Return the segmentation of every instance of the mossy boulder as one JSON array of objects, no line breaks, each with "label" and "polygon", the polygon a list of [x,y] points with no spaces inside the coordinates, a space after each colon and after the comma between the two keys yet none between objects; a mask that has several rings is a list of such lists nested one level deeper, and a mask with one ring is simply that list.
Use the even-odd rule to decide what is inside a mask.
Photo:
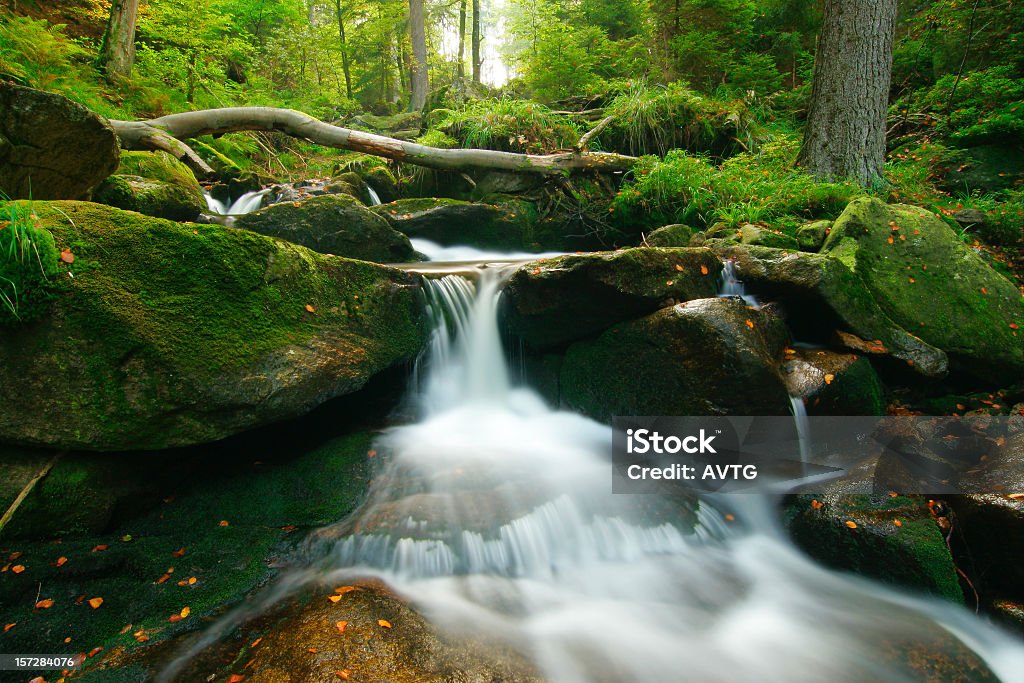
[{"label": "mossy boulder", "polygon": [[165,152],[123,152],[117,172],[105,180],[93,193],[94,201],[127,210],[135,211],[151,216],[183,221],[194,221],[206,207],[206,202],[199,184],[191,170],[181,162]]},{"label": "mossy boulder", "polygon": [[1019,328],[1024,325],[1024,304],[1021,293],[1011,282],[991,268],[940,219],[923,208],[899,205],[889,206],[876,199],[866,198],[853,201],[835,223],[822,252],[840,261],[858,275],[886,315],[910,333],[947,353],[960,369],[984,378],[1010,384],[1024,378],[1024,334]]},{"label": "mossy boulder", "polygon": [[832,568],[852,572],[881,581],[908,587],[959,603],[964,601],[952,556],[941,531],[932,516],[926,500],[919,497],[848,495],[827,492],[819,495],[803,494],[787,497],[784,509],[784,523],[793,541],[810,556]]},{"label": "mossy boulder", "polygon": [[444,246],[470,246],[482,249],[507,250],[523,250],[530,241],[526,215],[517,214],[514,210],[494,205],[439,198],[404,199],[373,207],[373,211],[385,219],[397,230],[412,238],[423,238]]},{"label": "mossy boulder", "polygon": [[793,349],[788,351],[781,369],[789,394],[804,400],[809,415],[883,415],[885,408],[883,386],[870,361],[854,354],[845,354],[823,349]]},{"label": "mossy boulder", "polygon": [[372,166],[358,171],[358,172],[366,185],[372,187],[377,194],[382,203],[387,203],[399,200],[398,183],[391,171],[385,166]]},{"label": "mossy boulder", "polygon": [[791,325],[803,332],[822,336],[827,340],[835,330],[848,330],[872,343],[872,347],[877,353],[890,355],[905,362],[920,374],[932,377],[944,375],[948,369],[948,358],[944,352],[904,329],[887,315],[865,283],[845,261],[828,254],[817,254],[747,245],[737,245],[717,240],[710,240],[705,244],[721,258],[733,260],[740,279],[757,295],[784,299],[788,304]]},{"label": "mossy boulder", "polygon": [[820,251],[833,225],[833,221],[827,220],[819,220],[801,226],[795,231],[795,236],[800,250],[810,252],[816,252]]},{"label": "mossy boulder", "polygon": [[373,213],[355,198],[347,195],[322,195],[304,201],[274,204],[259,211],[238,217],[235,224],[237,228],[287,240],[322,253],[381,263],[405,262],[413,259],[414,251],[407,237],[389,226],[388,222]]},{"label": "mossy boulder", "polygon": [[109,123],[85,107],[62,96],[0,81],[0,192],[13,199],[82,199],[118,167],[120,152],[117,137]]},{"label": "mossy boulder", "polygon": [[771,230],[765,227],[751,224],[745,224],[740,229],[740,242],[743,244],[755,245],[785,249],[799,249],[798,241],[792,236],[779,232]]},{"label": "mossy boulder", "polygon": [[73,449],[108,450],[169,447],[215,440],[245,429],[305,413],[328,399],[355,391],[381,371],[416,357],[427,334],[416,280],[407,274],[369,263],[321,255],[299,246],[246,231],[216,226],[185,225],[85,202],[36,203],[40,223],[75,260],[61,265],[60,281],[66,287],[44,319],[3,329],[0,362],[0,441]]},{"label": "mossy boulder", "polygon": [[715,296],[722,263],[707,249],[667,249],[637,248],[612,252],[572,255],[540,260],[521,267],[512,277],[505,291],[506,318],[512,331],[535,349],[552,348],[596,334],[616,323],[645,315],[676,302]]},{"label": "mossy boulder", "polygon": [[645,238],[644,242],[645,246],[654,247],[688,247],[694,233],[693,229],[689,226],[684,224],[675,224],[661,227],[653,231]]},{"label": "mossy boulder", "polygon": [[595,339],[570,345],[561,368],[560,389],[563,404],[604,422],[616,415],[789,415],[789,397],[777,368],[787,334],[781,320],[747,307],[739,300],[716,298],[695,300],[669,307],[646,317],[614,325]]}]

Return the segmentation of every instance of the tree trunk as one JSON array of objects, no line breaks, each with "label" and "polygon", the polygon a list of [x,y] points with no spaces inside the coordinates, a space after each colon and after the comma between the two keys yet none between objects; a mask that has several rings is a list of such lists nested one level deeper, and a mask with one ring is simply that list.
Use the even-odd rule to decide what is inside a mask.
[{"label": "tree trunk", "polygon": [[107,27],[102,39],[98,63],[100,70],[104,72],[108,80],[130,77],[135,57],[135,48],[134,44],[138,11],[139,0],[113,0]]},{"label": "tree trunk", "polygon": [[409,0],[410,12],[410,34],[412,46],[413,58],[411,77],[411,91],[409,107],[409,111],[419,111],[425,107],[429,85],[428,78],[427,56],[424,11],[424,0]]},{"label": "tree trunk", "polygon": [[179,113],[141,122],[109,121],[118,135],[124,149],[163,149],[182,159],[202,175],[213,172],[180,140],[205,135],[216,135],[245,130],[277,131],[324,146],[360,152],[444,171],[493,170],[554,175],[570,172],[593,171],[624,171],[633,167],[637,158],[608,153],[578,151],[545,155],[529,155],[479,149],[441,149],[331,125],[294,110],[259,107],[238,107]]},{"label": "tree trunk", "polygon": [[345,79],[346,90],[346,94],[349,99],[352,99],[352,89],[350,68],[348,56],[347,43],[344,25],[343,14],[341,4],[341,0],[336,0],[336,16],[338,25],[342,62],[342,66]]},{"label": "tree trunk", "polygon": [[465,73],[464,67],[467,11],[467,0],[461,0],[460,4],[459,21],[458,48],[458,57],[456,74],[459,79],[465,79]]},{"label": "tree trunk", "polygon": [[898,0],[825,0],[823,21],[815,65],[807,124],[798,163],[820,180],[853,180],[867,187],[882,176],[885,157],[885,127],[892,67],[892,55]]},{"label": "tree trunk", "polygon": [[480,53],[482,37],[481,28],[480,5],[480,0],[472,0],[472,79],[474,83],[481,83],[481,71],[482,61]]}]

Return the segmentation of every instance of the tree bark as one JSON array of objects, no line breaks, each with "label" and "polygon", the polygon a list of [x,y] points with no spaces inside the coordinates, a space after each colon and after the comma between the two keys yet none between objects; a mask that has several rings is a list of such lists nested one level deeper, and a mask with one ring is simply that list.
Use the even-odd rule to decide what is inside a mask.
[{"label": "tree bark", "polygon": [[441,149],[331,125],[294,110],[259,107],[239,107],[196,111],[170,115],[142,122],[110,121],[124,149],[163,149],[173,154],[202,174],[212,172],[180,139],[248,130],[277,131],[325,146],[355,151],[444,171],[495,170],[553,175],[569,172],[596,171],[626,171],[636,163],[636,158],[617,154],[579,151],[544,155],[529,155],[478,149]]},{"label": "tree bark", "polygon": [[815,65],[807,124],[798,163],[820,180],[853,180],[867,187],[882,176],[885,157],[885,126],[891,77],[897,6],[897,0],[825,0],[823,21]]},{"label": "tree bark", "polygon": [[138,11],[139,0],[113,0],[107,26],[101,42],[100,52],[97,64],[109,80],[129,77],[133,68],[135,56],[135,48],[134,44]]},{"label": "tree bark", "polygon": [[482,38],[480,10],[480,0],[472,0],[472,78],[473,82],[479,84],[481,81],[481,73],[482,59],[480,54]]},{"label": "tree bark", "polygon": [[343,15],[341,4],[341,0],[336,0],[336,16],[338,25],[342,62],[342,66],[345,79],[346,90],[346,94],[349,99],[352,99],[352,90],[351,77]]},{"label": "tree bark", "polygon": [[458,56],[456,76],[460,79],[464,79],[465,75],[464,65],[467,13],[467,0],[460,0],[459,24],[458,45]]},{"label": "tree bark", "polygon": [[425,106],[429,87],[424,10],[424,0],[409,0],[410,12],[410,33],[413,56],[411,76],[411,91],[409,107],[409,111],[421,111]]}]

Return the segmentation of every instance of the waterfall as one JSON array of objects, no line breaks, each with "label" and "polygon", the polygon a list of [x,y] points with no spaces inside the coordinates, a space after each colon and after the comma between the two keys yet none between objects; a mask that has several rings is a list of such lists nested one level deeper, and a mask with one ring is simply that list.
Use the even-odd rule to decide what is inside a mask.
[{"label": "waterfall", "polygon": [[720,281],[719,297],[740,297],[748,306],[757,309],[761,308],[758,300],[752,295],[746,293],[744,284],[738,277],[736,272],[735,261],[731,259],[723,261],[723,268]]},{"label": "waterfall", "polygon": [[382,204],[382,202],[378,194],[373,187],[366,183],[366,187],[370,200],[370,205],[374,206]]},{"label": "waterfall", "polygon": [[246,192],[229,205],[214,198],[208,192],[204,191],[208,209],[223,225],[231,226],[237,216],[247,214],[258,210],[261,206],[264,196],[269,193],[270,188],[261,190]]},{"label": "waterfall", "polygon": [[413,398],[420,417],[415,423],[390,429],[376,445],[389,462],[361,511],[311,542],[328,555],[316,569],[330,581],[375,574],[412,599],[434,623],[523,643],[549,680],[564,683],[673,681],[701,683],[904,682],[918,678],[905,661],[879,656],[894,643],[924,643],[951,631],[977,650],[997,673],[1013,677],[1024,662],[1017,642],[952,604],[909,597],[887,587],[819,567],[793,548],[773,521],[774,501],[759,495],[733,495],[711,500],[611,494],[610,429],[582,416],[549,408],[533,390],[511,384],[496,320],[505,271],[485,267],[474,283],[454,275],[426,281],[437,330],[420,370]]}]

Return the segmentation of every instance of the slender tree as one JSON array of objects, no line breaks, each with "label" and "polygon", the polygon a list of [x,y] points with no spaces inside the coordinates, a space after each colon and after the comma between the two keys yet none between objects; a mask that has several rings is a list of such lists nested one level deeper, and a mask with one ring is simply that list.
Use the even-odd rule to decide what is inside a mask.
[{"label": "slender tree", "polygon": [[346,95],[350,100],[352,97],[352,84],[350,67],[348,55],[348,49],[344,21],[344,15],[341,3],[341,0],[336,0],[336,15],[338,27],[342,62],[342,67],[344,75],[346,88]]},{"label": "slender tree", "polygon": [[464,63],[465,55],[466,24],[467,22],[467,0],[460,0],[459,21],[458,48],[458,57],[456,75],[459,79],[464,79],[465,75]]},{"label": "slender tree", "polygon": [[427,93],[429,86],[427,60],[426,37],[424,11],[424,0],[409,0],[410,14],[410,34],[412,46],[413,58],[411,73],[411,91],[409,107],[410,111],[422,110],[426,103]]},{"label": "slender tree", "polygon": [[98,64],[99,68],[105,73],[108,80],[130,77],[135,57],[135,48],[134,44],[138,12],[139,0],[113,0],[107,26],[101,42]]},{"label": "slender tree", "polygon": [[891,77],[898,0],[825,0],[823,21],[816,58],[811,97],[803,146],[797,162],[820,180],[851,179],[867,186],[882,176],[885,157],[886,117]]},{"label": "slender tree", "polygon": [[482,38],[480,8],[480,0],[472,0],[472,79],[474,83],[481,83],[481,73],[482,59],[480,54]]}]

